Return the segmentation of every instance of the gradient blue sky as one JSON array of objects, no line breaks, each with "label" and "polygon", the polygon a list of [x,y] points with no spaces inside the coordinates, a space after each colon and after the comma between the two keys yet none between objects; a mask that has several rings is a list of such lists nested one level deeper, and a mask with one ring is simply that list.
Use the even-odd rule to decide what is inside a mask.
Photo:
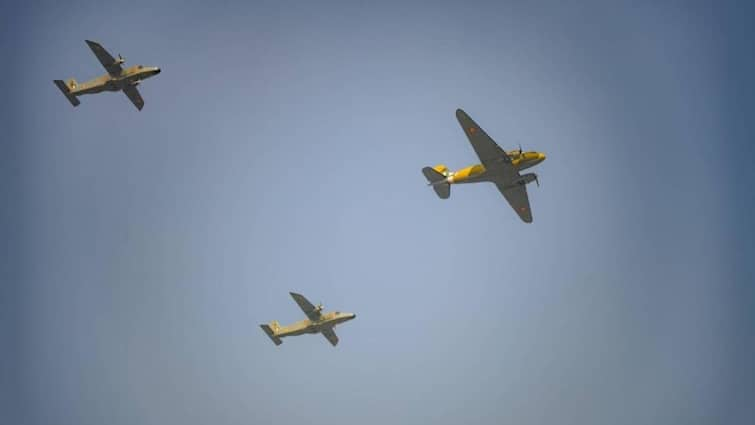
[{"label": "gradient blue sky", "polygon": [[[7,2],[0,5],[0,43],[6,63],[3,81],[0,227],[4,238],[0,298],[1,366],[0,422],[18,424],[224,424],[379,423],[750,424],[755,422],[755,268],[753,172],[753,8],[712,2],[582,2],[579,6],[494,2],[150,2],[108,3]],[[451,199],[441,202],[425,184],[420,168],[442,162],[455,169],[477,161],[453,115],[461,106],[503,146],[545,151],[549,159],[537,168],[542,187],[530,189],[535,223],[523,225],[491,184],[453,187]],[[139,113],[121,93],[86,96],[74,110],[50,81],[75,77],[81,82],[104,72],[83,41],[94,38],[130,64],[159,65],[164,72],[140,86],[147,106]],[[337,330],[342,342],[335,350],[319,335],[290,339],[276,348],[256,325],[274,319],[287,323],[303,317],[287,293],[293,289],[332,309],[357,312],[358,318]]]}]

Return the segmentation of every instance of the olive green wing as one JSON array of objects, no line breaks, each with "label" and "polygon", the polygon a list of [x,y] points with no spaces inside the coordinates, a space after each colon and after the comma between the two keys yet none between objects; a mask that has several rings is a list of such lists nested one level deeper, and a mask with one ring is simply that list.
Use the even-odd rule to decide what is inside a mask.
[{"label": "olive green wing", "polygon": [[338,337],[335,333],[333,328],[326,328],[321,331],[321,332],[325,337],[333,346],[337,345],[339,341]]},{"label": "olive green wing", "polygon": [[144,101],[141,96],[139,92],[135,86],[128,86],[123,89],[124,94],[128,97],[138,110],[142,109],[144,105]]},{"label": "olive green wing", "polygon": [[456,114],[457,119],[460,125],[467,136],[472,146],[484,167],[490,172],[513,178],[516,172],[507,153],[470,117],[461,109],[457,109]]},{"label": "olive green wing", "polygon": [[496,186],[501,193],[515,211],[524,222],[529,223],[533,220],[526,188],[526,185],[522,184],[505,185],[501,184],[496,184]]},{"label": "olive green wing", "polygon": [[321,315],[320,310],[310,303],[303,295],[296,293],[290,292],[290,294],[308,318],[312,321],[318,321]]},{"label": "olive green wing", "polygon": [[85,40],[86,42],[97,58],[110,75],[120,75],[122,68],[119,61],[116,60],[103,46],[98,43],[94,41],[89,40]]}]

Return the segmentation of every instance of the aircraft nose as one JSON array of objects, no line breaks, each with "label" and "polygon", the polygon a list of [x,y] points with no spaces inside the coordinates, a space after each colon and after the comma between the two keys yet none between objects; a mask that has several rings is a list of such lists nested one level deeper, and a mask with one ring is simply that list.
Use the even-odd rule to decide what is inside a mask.
[{"label": "aircraft nose", "polygon": [[546,159],[546,155],[543,153],[539,153],[539,159],[540,161],[544,161]]}]

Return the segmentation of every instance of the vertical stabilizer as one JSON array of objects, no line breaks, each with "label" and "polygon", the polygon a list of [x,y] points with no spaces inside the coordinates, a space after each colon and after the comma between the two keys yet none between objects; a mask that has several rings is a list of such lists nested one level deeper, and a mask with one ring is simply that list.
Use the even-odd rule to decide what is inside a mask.
[{"label": "vertical stabilizer", "polygon": [[438,196],[442,199],[448,199],[450,196],[450,186],[445,175],[435,169],[431,167],[425,167],[421,170]]}]

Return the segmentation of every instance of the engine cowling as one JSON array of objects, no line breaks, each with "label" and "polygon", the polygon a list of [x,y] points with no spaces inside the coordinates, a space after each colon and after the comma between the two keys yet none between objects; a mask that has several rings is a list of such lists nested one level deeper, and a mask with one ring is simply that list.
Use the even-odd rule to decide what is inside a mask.
[{"label": "engine cowling", "polygon": [[534,173],[526,173],[528,174],[521,175],[516,181],[517,184],[521,185],[525,185],[537,180],[537,175]]}]

